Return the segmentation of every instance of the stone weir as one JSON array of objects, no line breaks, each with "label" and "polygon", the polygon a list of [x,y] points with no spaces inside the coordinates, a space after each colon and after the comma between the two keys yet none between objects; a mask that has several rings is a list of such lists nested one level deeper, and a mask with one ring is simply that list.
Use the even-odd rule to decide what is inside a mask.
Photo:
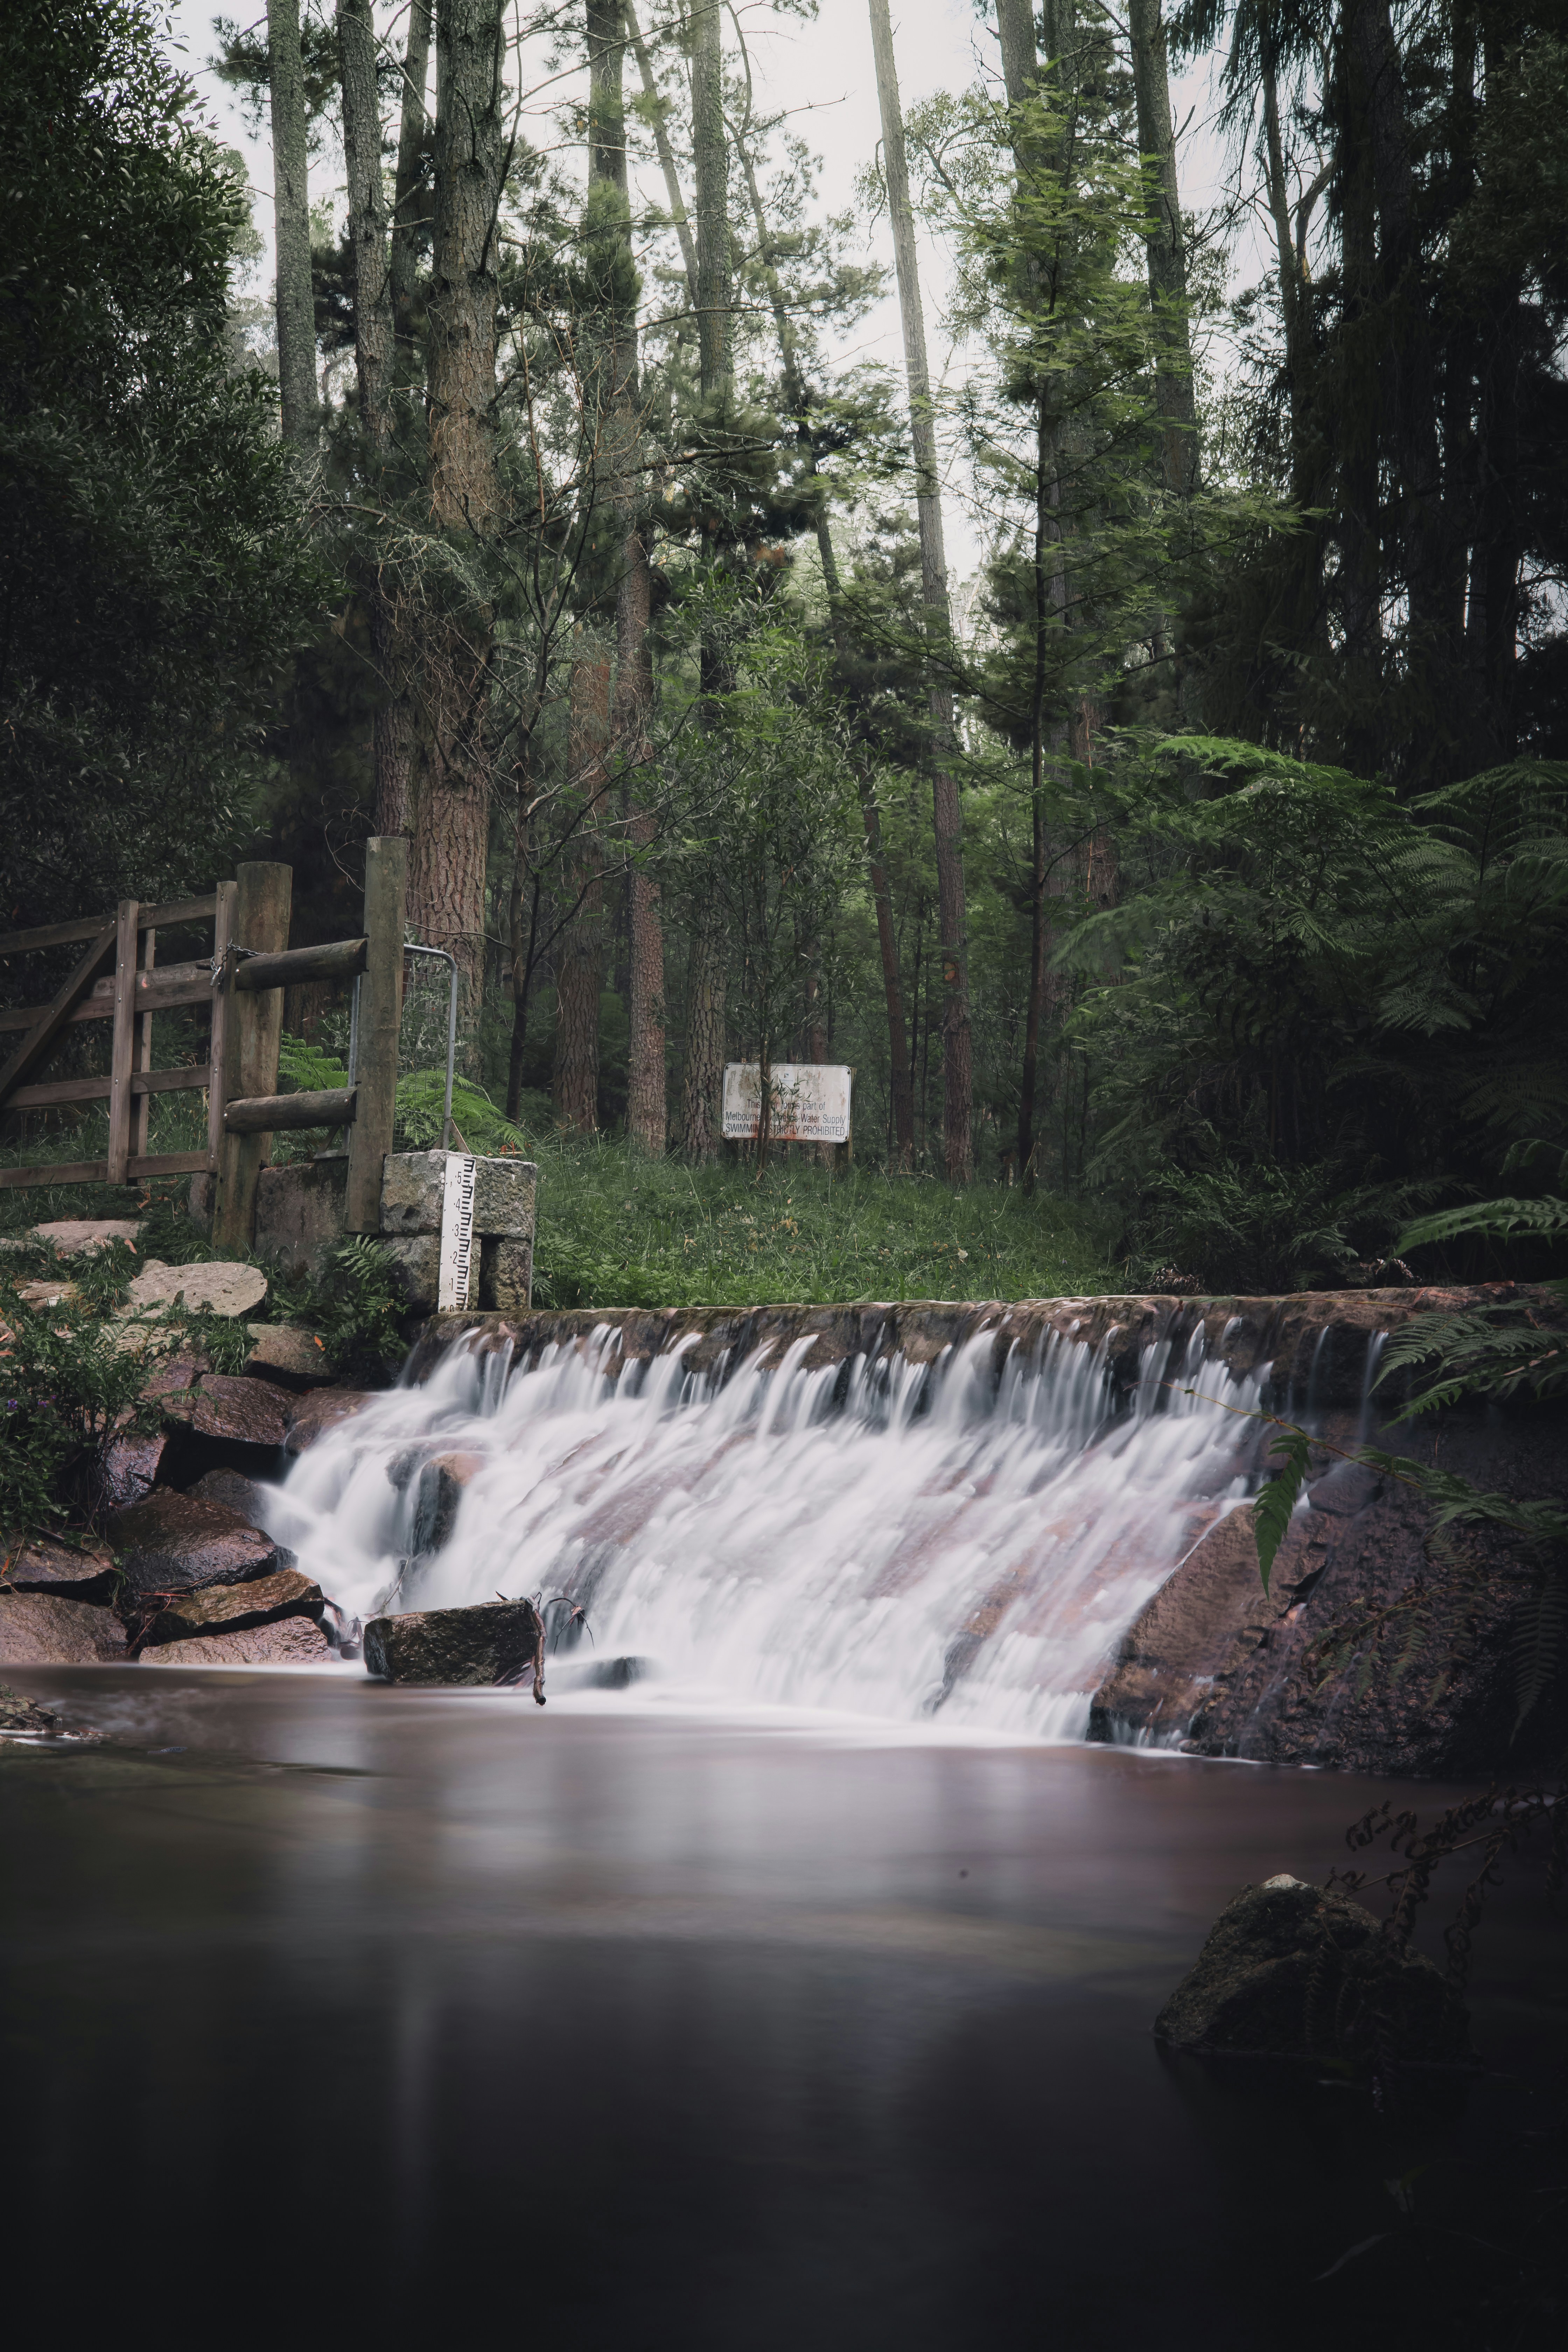
[{"label": "stone weir", "polygon": [[803,1340],[805,1370],[871,1356],[927,1363],[990,1333],[998,1370],[1013,1349],[1033,1349],[1050,1334],[1103,1350],[1111,1412],[1163,1343],[1173,1382],[1201,1328],[1204,1360],[1240,1380],[1264,1378],[1264,1405],[1309,1426],[1324,1444],[1265,1593],[1259,1580],[1249,1506],[1195,1513],[1183,1557],[1124,1633],[1093,1698],[1090,1738],[1207,1755],[1380,1773],[1515,1777],[1560,1757],[1568,1731],[1568,1679],[1561,1661],[1523,1716],[1544,1565],[1500,1529],[1462,1526],[1436,1532],[1431,1510],[1415,1489],[1343,1461],[1331,1450],[1366,1443],[1459,1473],[1484,1489],[1529,1499],[1568,1490],[1568,1415],[1560,1406],[1499,1412],[1469,1408],[1392,1427],[1393,1399],[1368,1387],[1379,1343],[1424,1310],[1515,1304],[1551,1324],[1563,1316],[1552,1294],[1510,1285],[1189,1299],[1127,1296],[961,1305],[938,1302],[480,1314],[432,1318],[418,1333],[405,1378],[424,1380],[460,1335],[484,1353],[506,1349],[521,1367],[610,1329],[620,1335],[612,1370],[662,1355],[681,1341],[691,1370],[722,1376],[771,1341],[775,1358]]}]

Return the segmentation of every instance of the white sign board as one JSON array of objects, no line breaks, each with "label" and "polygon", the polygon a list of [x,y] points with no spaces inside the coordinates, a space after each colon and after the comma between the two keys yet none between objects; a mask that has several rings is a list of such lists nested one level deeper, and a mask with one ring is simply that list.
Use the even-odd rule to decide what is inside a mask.
[{"label": "white sign board", "polygon": [[[770,1136],[776,1141],[847,1142],[849,1139],[852,1070],[848,1066],[774,1064],[770,1066]],[[761,1101],[760,1065],[738,1064],[724,1067],[721,1129],[726,1139],[754,1139],[759,1133]]]}]

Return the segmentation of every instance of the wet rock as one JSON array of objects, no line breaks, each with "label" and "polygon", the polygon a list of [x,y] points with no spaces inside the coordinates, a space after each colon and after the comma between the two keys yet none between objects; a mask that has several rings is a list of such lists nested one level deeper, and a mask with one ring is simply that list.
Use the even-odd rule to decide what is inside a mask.
[{"label": "wet rock", "polygon": [[291,1616],[260,1625],[220,1634],[200,1635],[142,1652],[141,1664],[151,1666],[242,1667],[258,1664],[311,1665],[331,1663],[335,1654],[321,1628],[308,1617]]},{"label": "wet rock", "polygon": [[233,1633],[288,1617],[306,1617],[319,1624],[325,1601],[319,1586],[292,1568],[240,1583],[206,1585],[170,1598],[143,1622],[137,1648],[158,1647],[196,1637]]},{"label": "wet rock", "polygon": [[287,1408],[287,1425],[283,1451],[293,1458],[308,1449],[323,1433],[361,1412],[371,1400],[373,1392],[330,1388],[303,1396]]},{"label": "wet rock", "polygon": [[287,1397],[268,1383],[246,1377],[208,1373],[201,1379],[192,1395],[170,1406],[171,1415],[184,1422],[195,1434],[234,1445],[275,1452],[283,1445],[289,1421]]},{"label": "wet rock", "polygon": [[139,1594],[182,1591],[216,1583],[247,1581],[293,1565],[293,1556],[236,1513],[217,1504],[162,1488],[141,1504],[116,1516],[109,1530],[127,1580]]},{"label": "wet rock", "polygon": [[368,1672],[375,1678],[401,1684],[487,1686],[519,1681],[531,1674],[543,1635],[540,1619],[531,1601],[525,1600],[374,1618],[364,1627],[364,1657]]},{"label": "wet rock", "polygon": [[1336,1463],[1326,1475],[1314,1482],[1306,1491],[1312,1509],[1342,1517],[1352,1517],[1376,1501],[1384,1490],[1384,1481],[1377,1472],[1362,1465],[1343,1461]]},{"label": "wet rock", "polygon": [[363,1631],[362,1622],[357,1615],[327,1598],[323,1603],[320,1626],[332,1647],[344,1661],[362,1658]]},{"label": "wet rock", "polygon": [[302,1388],[330,1385],[335,1377],[336,1366],[322,1339],[316,1333],[296,1326],[258,1324],[247,1327],[254,1344],[245,1368],[247,1374],[259,1376],[288,1387]]},{"label": "wet rock", "polygon": [[1468,2014],[1434,1963],[1418,1954],[1401,1956],[1388,1945],[1373,1915],[1354,1902],[1283,1874],[1242,1891],[1221,1913],[1194,1966],[1154,2021],[1156,2037],[1182,2049],[1239,2055],[1328,2056],[1367,2062],[1385,2056],[1405,2061],[1463,2063],[1470,2055]]},{"label": "wet rock", "polygon": [[47,1734],[58,1727],[60,1718],[7,1685],[0,1683],[0,1732],[16,1732]]},{"label": "wet rock", "polygon": [[141,1230],[139,1220],[60,1220],[39,1224],[31,1229],[33,1239],[50,1244],[58,1255],[93,1255],[101,1249],[121,1242],[134,1247]]},{"label": "wet rock", "polygon": [[416,1554],[442,1549],[452,1534],[464,1490],[483,1465],[483,1456],[470,1453],[452,1452],[427,1460],[418,1468],[415,1499],[412,1543]]},{"label": "wet rock", "polygon": [[206,1472],[188,1491],[194,1498],[219,1506],[236,1514],[251,1527],[268,1534],[268,1508],[277,1501],[277,1489],[263,1485],[232,1467],[221,1466]]},{"label": "wet rock", "polygon": [[207,1313],[225,1318],[237,1318],[252,1313],[267,1296],[268,1279],[258,1267],[225,1262],[208,1262],[175,1267],[150,1260],[130,1286],[124,1310],[127,1315],[156,1313],[178,1302],[190,1313]]},{"label": "wet rock", "polygon": [[0,1588],[22,1591],[54,1592],[98,1606],[108,1606],[113,1597],[116,1580],[112,1555],[105,1545],[87,1538],[71,1543],[43,1535],[29,1542],[9,1559]]},{"label": "wet rock", "polygon": [[1237,1677],[1296,1605],[1298,1591],[1321,1572],[1331,1523],[1310,1512],[1295,1517],[1278,1554],[1268,1593],[1261,1584],[1250,1505],[1219,1517],[1203,1534],[1201,1518],[1190,1530],[1184,1559],[1131,1622],[1091,1704],[1090,1738],[1111,1741],[1135,1738],[1154,1746],[1184,1745],[1201,1741]]},{"label": "wet rock", "polygon": [[131,1432],[112,1438],[103,1451],[97,1468],[95,1502],[97,1512],[114,1511],[129,1507],[143,1499],[156,1485],[171,1440],[166,1430]]},{"label": "wet rock", "polygon": [[105,1735],[95,1729],[68,1727],[61,1716],[30,1700],[8,1686],[0,1683],[0,1746],[58,1739],[77,1744],[100,1741]]},{"label": "wet rock", "polygon": [[128,1655],[126,1632],[110,1608],[93,1605],[53,1592],[0,1592],[0,1663],[18,1664],[123,1663]]}]

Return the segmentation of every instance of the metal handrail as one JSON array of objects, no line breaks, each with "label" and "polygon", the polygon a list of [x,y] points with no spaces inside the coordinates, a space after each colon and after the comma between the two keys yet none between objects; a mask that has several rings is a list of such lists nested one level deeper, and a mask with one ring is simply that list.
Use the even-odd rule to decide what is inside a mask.
[{"label": "metal handrail", "polygon": [[458,1025],[458,969],[456,958],[448,951],[405,942],[404,953],[435,958],[446,961],[450,969],[450,986],[447,1054],[446,1073],[442,1139],[442,1150],[449,1150],[452,1124],[452,1103]]}]

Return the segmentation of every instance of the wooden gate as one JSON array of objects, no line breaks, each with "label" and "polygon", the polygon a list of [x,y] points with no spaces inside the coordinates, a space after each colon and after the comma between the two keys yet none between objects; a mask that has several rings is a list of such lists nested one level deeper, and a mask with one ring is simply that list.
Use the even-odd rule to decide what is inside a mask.
[{"label": "wooden gate", "polygon": [[[406,842],[394,835],[367,843],[363,933],[358,939],[288,950],[292,869],[275,864],[250,863],[205,897],[152,906],[123,899],[113,915],[0,936],[0,959],[85,942],[76,968],[47,1003],[0,1012],[0,1039],[22,1033],[0,1071],[0,1112],[108,1100],[107,1157],[0,1170],[0,1188],[94,1182],[115,1184],[162,1175],[209,1171],[216,1178],[214,1234],[221,1246],[247,1247],[254,1234],[256,1184],[275,1132],[284,1129],[349,1128],[348,1230],[374,1232],[379,1223],[381,1159],[392,1146],[402,988]],[[346,1088],[279,1096],[277,1088],[283,988],[295,982],[362,977],[355,1084]],[[174,1090],[206,1092],[207,1140],[201,1150],[159,1155],[147,1152],[150,1098]],[[153,1021],[158,1011],[204,1005],[211,1015],[205,1060],[161,1071],[152,1068]],[[51,1079],[37,1075],[68,1030],[84,1021],[111,1022],[109,1074]],[[158,932],[211,923],[212,953],[203,961],[157,965]]]}]

